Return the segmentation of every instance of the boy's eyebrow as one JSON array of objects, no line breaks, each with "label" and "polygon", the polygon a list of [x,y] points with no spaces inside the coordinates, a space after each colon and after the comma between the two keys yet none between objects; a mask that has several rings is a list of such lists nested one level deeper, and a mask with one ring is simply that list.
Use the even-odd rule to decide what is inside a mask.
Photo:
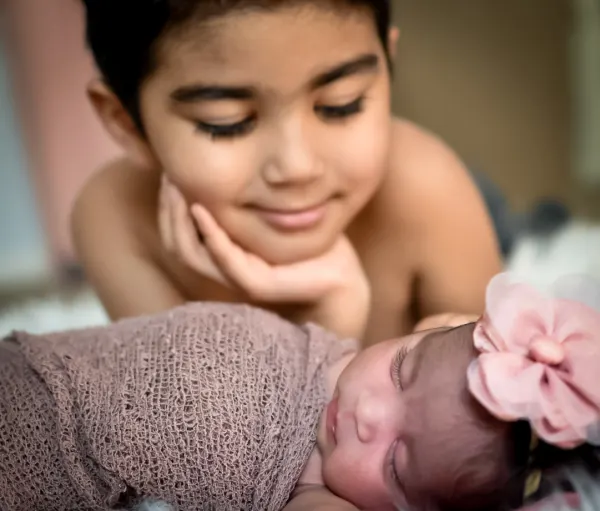
[{"label": "boy's eyebrow", "polygon": [[218,86],[191,85],[181,87],[172,92],[170,96],[173,101],[180,103],[191,103],[201,101],[236,100],[247,100],[252,98],[254,94],[252,87],[240,87]]},{"label": "boy's eyebrow", "polygon": [[379,65],[380,58],[375,54],[367,54],[343,63],[317,76],[312,82],[312,87],[315,89],[323,87],[348,76],[361,73],[367,73],[376,71]]},{"label": "boy's eyebrow", "polygon": [[[255,91],[253,87],[249,86],[235,86],[203,85],[195,84],[178,88],[170,94],[171,99],[178,103],[193,103],[201,101],[240,100],[247,100],[252,99],[255,95]],[[367,54],[343,63],[319,75],[310,82],[313,89],[321,88],[341,79],[355,74],[373,72],[377,70],[380,60],[378,56],[374,54]]]}]

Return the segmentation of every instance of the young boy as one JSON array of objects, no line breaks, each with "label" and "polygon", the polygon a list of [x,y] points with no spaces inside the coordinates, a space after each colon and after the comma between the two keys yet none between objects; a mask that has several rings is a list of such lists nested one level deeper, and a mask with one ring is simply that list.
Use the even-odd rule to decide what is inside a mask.
[{"label": "young boy", "polygon": [[408,122],[390,116],[390,65],[398,33],[390,27],[390,1],[347,0],[176,0],[86,1],[88,40],[103,78],[90,84],[89,97],[109,133],[123,147],[125,157],[101,170],[82,191],[73,213],[74,241],[87,273],[112,319],[160,311],[191,300],[249,302],[270,309],[295,322],[314,321],[342,335],[377,341],[406,334],[423,318],[442,313],[479,314],[483,309],[485,285],[501,268],[494,232],[482,201],[461,162],[440,140]]}]

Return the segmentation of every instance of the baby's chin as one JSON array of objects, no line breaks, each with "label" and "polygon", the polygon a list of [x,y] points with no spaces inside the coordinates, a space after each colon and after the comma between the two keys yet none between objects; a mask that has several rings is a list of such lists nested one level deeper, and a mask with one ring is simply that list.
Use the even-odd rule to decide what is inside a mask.
[{"label": "baby's chin", "polygon": [[339,497],[360,509],[364,511],[398,511],[392,502],[388,492],[377,486],[372,486],[363,479],[357,480],[350,474],[342,476],[336,466],[336,463],[330,463],[324,456],[322,470],[324,484],[330,491]]}]

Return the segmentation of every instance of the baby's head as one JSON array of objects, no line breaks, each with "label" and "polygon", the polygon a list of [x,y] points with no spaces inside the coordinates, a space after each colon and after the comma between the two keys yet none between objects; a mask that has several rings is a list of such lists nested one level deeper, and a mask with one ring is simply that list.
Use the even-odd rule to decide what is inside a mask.
[{"label": "baby's head", "polygon": [[[469,393],[467,387],[467,368],[476,355],[472,339],[474,324],[450,330],[444,329],[416,334],[404,339],[377,344],[356,357],[342,374],[338,382],[333,407],[337,407],[337,421],[322,422],[320,445],[324,458],[324,475],[326,483],[334,491],[367,509],[393,509],[395,504],[404,509],[431,509],[426,506],[434,501],[438,507],[448,498],[478,492],[486,496],[493,491],[494,481],[507,480],[511,461],[509,453],[511,434],[509,425],[494,420]],[[493,458],[498,463],[488,463]]]},{"label": "baby's head", "polygon": [[[140,166],[163,170],[189,201],[201,202],[239,245],[269,261],[281,263],[306,259],[324,252],[377,190],[387,166],[392,124],[390,105],[390,53],[395,35],[390,29],[390,0],[86,0],[87,39],[104,80],[94,82],[89,89],[91,100],[110,134]],[[290,222],[277,213],[306,212]]]},{"label": "baby's head", "polygon": [[334,491],[365,509],[466,510],[516,509],[530,500],[538,500],[551,492],[555,468],[568,466],[573,460],[584,460],[589,468],[597,458],[590,443],[600,444],[600,389],[595,367],[600,367],[600,313],[578,302],[563,300],[546,300],[528,287],[512,283],[505,274],[493,280],[489,288],[486,315],[477,324],[422,333],[374,346],[354,359],[340,377],[334,398],[324,416],[319,434],[325,483]]}]

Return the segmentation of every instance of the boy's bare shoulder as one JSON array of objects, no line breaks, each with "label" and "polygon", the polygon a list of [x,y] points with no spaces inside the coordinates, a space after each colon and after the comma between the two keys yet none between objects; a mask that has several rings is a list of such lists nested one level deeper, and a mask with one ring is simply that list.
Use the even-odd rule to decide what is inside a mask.
[{"label": "boy's bare shoulder", "polygon": [[[464,164],[453,150],[440,138],[424,129],[406,120],[395,120],[394,125],[389,174],[388,178],[396,196],[403,199],[396,202],[400,213],[409,213],[413,220],[421,219],[426,221],[429,213],[442,208],[449,203],[457,203],[465,194],[472,197],[473,182]],[[415,211],[421,212],[421,215],[415,215]]]},{"label": "boy's bare shoulder", "polygon": [[393,137],[390,158],[390,168],[381,191],[386,210],[395,224],[402,227],[406,235],[412,234],[422,237],[433,230],[444,229],[459,205],[466,211],[471,208],[480,213],[483,205],[482,199],[465,165],[453,150],[441,138],[408,121],[399,119],[394,121]]},{"label": "boy's bare shoulder", "polygon": [[394,232],[401,232],[403,236],[394,236],[394,248],[413,263],[414,272],[419,282],[419,306],[424,315],[451,312],[480,313],[485,286],[491,277],[502,268],[495,232],[484,199],[463,162],[443,141],[419,127],[405,121],[397,121],[394,130],[394,140],[385,190],[384,209],[393,225]]},{"label": "boy's bare shoulder", "polygon": [[148,249],[147,244],[156,237],[156,225],[157,197],[159,185],[159,176],[147,170],[137,168],[129,161],[123,158],[111,162],[102,168],[91,177],[81,190],[75,202],[71,217],[72,228],[75,244],[82,238],[96,237],[100,241],[104,239],[111,239],[113,243],[141,250]]}]

